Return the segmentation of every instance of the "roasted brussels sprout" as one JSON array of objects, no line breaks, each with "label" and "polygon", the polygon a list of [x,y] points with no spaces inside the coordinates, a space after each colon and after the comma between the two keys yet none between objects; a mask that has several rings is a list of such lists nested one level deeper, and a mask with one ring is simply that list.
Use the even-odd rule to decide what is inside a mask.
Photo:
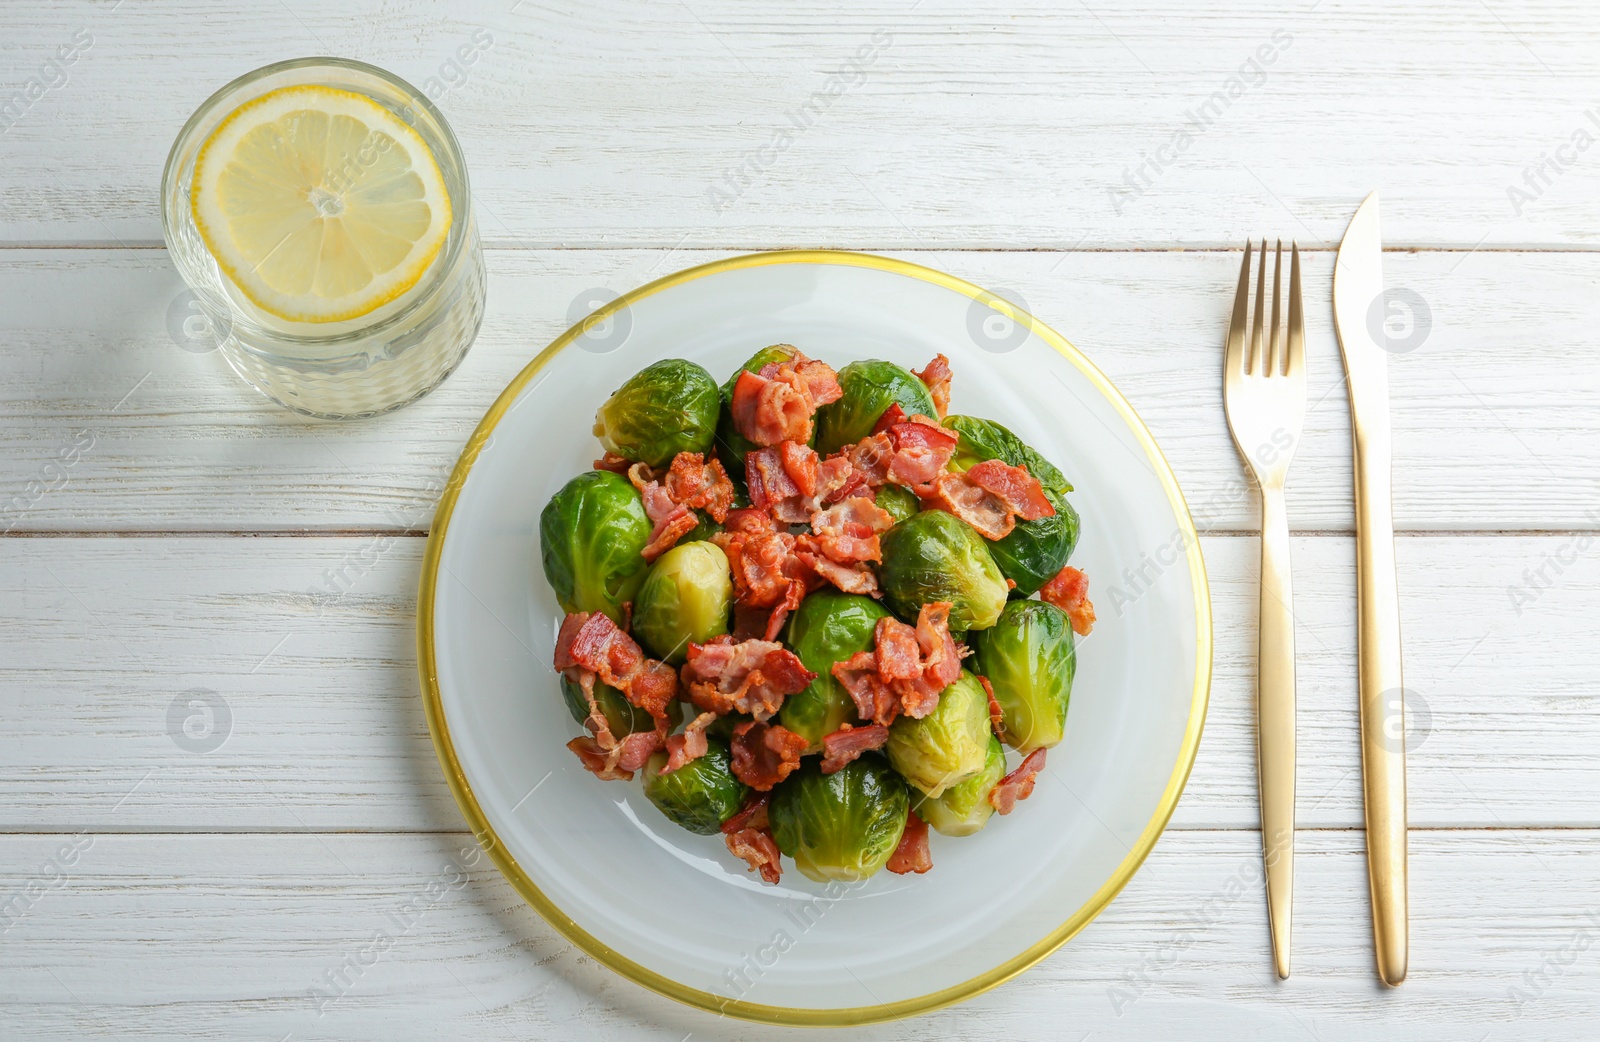
[{"label": "roasted brussels sprout", "polygon": [[979,418],[955,415],[944,420],[945,426],[957,432],[960,440],[951,467],[961,471],[989,459],[999,459],[1011,466],[1025,466],[1039,482],[1056,511],[1055,516],[1019,522],[1009,535],[989,544],[990,553],[1004,576],[1017,584],[1009,596],[1016,598],[1032,596],[1067,563],[1079,537],[1079,516],[1064,497],[1072,488],[1060,471],[1002,425]]},{"label": "roasted brussels sprout", "polygon": [[721,548],[708,541],[679,543],[658,557],[649,569],[635,599],[632,621],[633,633],[653,656],[677,665],[685,661],[689,642],[702,643],[728,632],[728,622],[734,598],[727,557]]},{"label": "roasted brussels sprout", "polygon": [[[630,704],[623,693],[597,679],[594,686],[595,700],[607,722],[608,728],[613,736],[621,738],[630,734],[654,729],[655,721],[646,711]],[[562,676],[560,681],[564,702],[575,721],[583,725],[588,717],[588,707],[580,685]],[[682,703],[674,702],[667,705],[668,727],[676,726],[682,715]]]},{"label": "roasted brussels sprout", "polygon": [[540,517],[541,557],[545,575],[564,612],[603,612],[615,621],[622,623],[621,604],[632,599],[644,579],[646,563],[640,555],[649,540],[653,525],[646,515],[639,494],[625,477],[606,471],[590,471],[569,481],[546,505]]},{"label": "roasted brussels sprout", "polygon": [[661,750],[651,755],[645,766],[643,787],[645,795],[665,816],[691,832],[703,835],[715,835],[723,822],[736,812],[748,793],[748,787],[731,774],[731,759],[728,745],[719,739],[709,738],[707,752],[676,770],[664,775],[659,772],[667,761],[667,754]]},{"label": "roasted brussels sprout", "polygon": [[720,386],[719,404],[720,410],[716,433],[716,453],[730,477],[742,488],[745,472],[744,465],[745,455],[758,447],[738,432],[732,419],[731,404],[733,390],[741,372],[757,373],[769,363],[787,361],[798,353],[792,345],[779,344],[760,349]]},{"label": "roasted brussels sprout", "polygon": [[1056,745],[1062,740],[1075,667],[1075,642],[1067,614],[1045,601],[1026,600],[1010,602],[994,627],[975,635],[973,667],[990,681],[1003,715],[1003,731],[1006,742],[1024,753]]},{"label": "roasted brussels sprout", "polygon": [[994,624],[1006,602],[1008,591],[1004,578],[991,555],[984,539],[971,527],[948,512],[927,509],[897,524],[881,537],[882,558],[880,580],[886,605],[903,619],[914,620],[923,604],[944,601],[952,602],[948,629],[957,636],[971,629],[984,629]]},{"label": "roasted brussels sprout", "polygon": [[982,829],[995,809],[988,798],[993,788],[1006,775],[1005,751],[1000,741],[991,735],[984,767],[960,783],[946,788],[942,795],[936,798],[913,794],[913,810],[938,833],[954,837],[970,835]]},{"label": "roasted brussels sprout", "polygon": [[869,435],[884,411],[892,404],[898,403],[907,415],[920,414],[932,417],[937,413],[929,391],[919,378],[896,364],[880,360],[863,360],[850,363],[839,371],[839,382],[843,391],[843,397],[818,409],[815,447],[820,455],[826,456]]},{"label": "roasted brussels sprout", "polygon": [[872,598],[825,588],[809,595],[789,618],[785,641],[806,668],[818,675],[804,690],[786,698],[778,715],[779,724],[809,741],[811,753],[819,750],[822,737],[838,729],[843,722],[859,723],[853,699],[831,674],[831,667],[861,651],[872,650],[877,620],[890,614]]},{"label": "roasted brussels sprout", "polygon": [[921,510],[920,502],[914,493],[903,486],[895,484],[886,484],[879,488],[876,495],[876,505],[889,513],[895,522],[903,521]]},{"label": "roasted brussels sprout", "polygon": [[822,775],[817,759],[807,759],[799,770],[775,789],[769,811],[773,836],[781,852],[793,858],[801,872],[813,881],[856,881],[872,876],[885,864],[898,845],[906,821],[909,796],[905,782],[878,755],[868,754],[830,775]]},{"label": "roasted brussels sprout", "polygon": [[892,765],[910,784],[927,796],[939,797],[948,789],[984,768],[991,732],[987,695],[974,675],[963,670],[958,679],[945,689],[935,710],[921,720],[902,715],[891,725],[885,750]]},{"label": "roasted brussels sprout", "polygon": [[598,410],[593,430],[606,451],[655,467],[667,466],[680,451],[706,453],[712,448],[720,405],[719,391],[710,373],[695,363],[677,358],[653,363],[627,380]]}]

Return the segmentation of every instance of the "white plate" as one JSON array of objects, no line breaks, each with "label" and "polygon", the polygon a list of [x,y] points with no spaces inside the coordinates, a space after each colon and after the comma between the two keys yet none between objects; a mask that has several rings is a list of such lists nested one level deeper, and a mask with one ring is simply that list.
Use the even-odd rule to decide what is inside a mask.
[{"label": "white plate", "polygon": [[[1058,334],[967,282],[905,262],[847,252],[793,251],[743,256],[678,273],[615,300],[545,349],[504,391],[470,440],[434,518],[419,601],[419,655],[430,726],[448,780],[475,834],[526,899],[577,946],[632,980],[685,1002],[730,1015],[783,1024],[856,1024],[912,1014],[980,994],[1047,955],[1098,914],[1138,868],[1173,811],[1198,747],[1211,676],[1209,602],[1197,540],[1178,486],[1147,430],[1105,377]],[[1075,485],[1083,535],[1072,562],[1088,574],[1100,621],[1081,645],[1066,734],[1030,799],[971,838],[932,837],[933,870],[922,876],[879,875],[854,885],[812,883],[788,863],[780,886],[764,886],[714,837],[694,836],[668,821],[643,797],[639,783],[602,783],[584,771],[563,743],[581,732],[562,703],[550,662],[561,612],[538,565],[537,520],[548,498],[600,453],[589,431],[595,409],[633,372],[662,357],[691,358],[722,380],[758,348],[780,341],[837,366],[871,356],[918,367],[942,351],[955,371],[952,411],[998,419],[1060,467]]]}]

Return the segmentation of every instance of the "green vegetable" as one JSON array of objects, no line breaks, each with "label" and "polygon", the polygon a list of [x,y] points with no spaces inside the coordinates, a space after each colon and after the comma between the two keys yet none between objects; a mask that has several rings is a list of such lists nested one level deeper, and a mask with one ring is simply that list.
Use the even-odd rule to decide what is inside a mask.
[{"label": "green vegetable", "polygon": [[905,782],[879,756],[868,754],[830,775],[821,774],[817,759],[807,759],[801,768],[775,789],[769,811],[773,835],[781,852],[793,858],[802,874],[816,881],[857,881],[874,875],[887,861],[899,843],[906,820],[909,797]]},{"label": "green vegetable", "polygon": [[964,669],[957,680],[944,690],[934,711],[920,720],[901,715],[891,726],[885,750],[892,765],[907,781],[927,796],[938,797],[950,788],[984,768],[992,735],[986,693],[973,675]]},{"label": "green vegetable", "polygon": [[1005,776],[1006,768],[1004,749],[1000,741],[991,735],[984,767],[965,780],[947,788],[938,798],[916,795],[913,799],[913,810],[936,831],[944,835],[958,837],[970,835],[982,829],[995,809],[988,798],[993,788]]},{"label": "green vegetable", "polygon": [[653,656],[677,665],[685,662],[688,643],[704,643],[727,632],[733,601],[733,589],[726,554],[712,542],[698,541],[678,544],[658,557],[648,572],[635,598],[632,625],[633,633]]},{"label": "green vegetable", "polygon": [[976,635],[973,642],[975,653],[972,666],[989,680],[1002,711],[1005,742],[1025,753],[1055,745],[1062,740],[1075,668],[1075,643],[1067,614],[1044,601],[1024,600],[1009,603],[995,626]]},{"label": "green vegetable", "polygon": [[846,722],[860,723],[852,697],[831,674],[831,667],[861,651],[872,650],[877,620],[891,614],[870,597],[824,588],[808,596],[789,618],[785,641],[807,669],[818,675],[803,691],[787,697],[778,715],[778,723],[809,741],[811,752],[819,751],[821,738]]},{"label": "green vegetable", "polygon": [[684,543],[710,540],[715,534],[724,530],[723,525],[719,524],[707,513],[703,510],[695,509],[694,512],[697,518],[697,526],[681,537],[680,543]]},{"label": "green vegetable", "polygon": [[593,430],[606,451],[656,467],[667,466],[678,452],[709,453],[714,439],[720,400],[715,380],[699,365],[680,359],[669,359],[653,363],[630,378],[598,410]]},{"label": "green vegetable", "polygon": [[897,365],[882,360],[863,360],[846,365],[838,374],[843,397],[818,409],[815,447],[820,455],[826,456],[869,435],[879,419],[891,404],[898,403],[907,415],[921,414],[931,417],[936,416],[936,410],[929,391],[919,378]]},{"label": "green vegetable", "polygon": [[748,359],[720,388],[720,410],[716,433],[716,452],[726,471],[737,486],[743,487],[745,470],[745,454],[759,447],[739,433],[734,424],[731,412],[732,393],[740,374],[746,372],[757,373],[769,363],[787,361],[799,353],[792,345],[780,344],[763,348]]},{"label": "green vegetable", "polygon": [[948,626],[957,637],[970,629],[984,629],[994,624],[1006,602],[1009,589],[983,538],[967,524],[946,511],[928,509],[900,522],[882,536],[880,578],[885,604],[903,619],[914,620],[923,604],[944,601],[953,603]]},{"label": "green vegetable", "polygon": [[889,513],[895,522],[902,521],[921,510],[920,502],[914,493],[903,486],[895,484],[885,484],[878,489],[876,497],[877,506]]},{"label": "green vegetable", "polygon": [[646,797],[667,817],[691,832],[703,835],[715,835],[723,823],[736,812],[748,794],[748,787],[731,774],[729,745],[718,739],[708,738],[708,752],[676,770],[664,775],[659,773],[669,757],[662,750],[652,754],[645,766],[643,787]]},{"label": "green vegetable", "polygon": [[1079,516],[1064,497],[1072,488],[1060,471],[1002,425],[978,418],[957,415],[948,417],[943,424],[959,434],[959,443],[951,466],[960,472],[988,459],[998,459],[1010,466],[1024,466],[1039,482],[1056,511],[1054,516],[1019,522],[1011,533],[988,546],[1003,575],[1017,584],[1009,596],[1016,598],[1031,596],[1065,566],[1079,538]]},{"label": "green vegetable", "polygon": [[590,471],[571,480],[545,506],[540,519],[541,557],[545,575],[564,612],[603,612],[615,621],[622,623],[621,603],[632,600],[644,578],[646,563],[640,555],[649,540],[653,526],[646,515],[639,494],[625,477],[606,471]]},{"label": "green vegetable", "polygon": [[[655,720],[645,711],[629,703],[622,692],[596,679],[594,686],[595,700],[607,722],[611,734],[620,739],[630,734],[654,730]],[[580,685],[562,676],[560,682],[563,698],[572,717],[580,724],[586,723],[589,710]],[[682,715],[682,703],[673,702],[667,706],[668,726],[676,726]]]}]

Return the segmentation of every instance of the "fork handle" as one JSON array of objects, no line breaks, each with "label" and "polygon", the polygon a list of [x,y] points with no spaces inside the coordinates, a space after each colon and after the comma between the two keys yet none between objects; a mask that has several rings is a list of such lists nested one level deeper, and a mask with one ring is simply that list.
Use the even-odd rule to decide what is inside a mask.
[{"label": "fork handle", "polygon": [[1355,486],[1357,542],[1359,703],[1367,854],[1377,968],[1381,979],[1391,986],[1400,984],[1407,974],[1408,952],[1407,822],[1402,652],[1391,500],[1390,455],[1386,425],[1374,425],[1355,434]]},{"label": "fork handle", "polygon": [[1265,883],[1276,974],[1282,980],[1290,976],[1296,762],[1296,688],[1289,527],[1282,485],[1262,488],[1263,519],[1261,545],[1257,713],[1257,750]]}]

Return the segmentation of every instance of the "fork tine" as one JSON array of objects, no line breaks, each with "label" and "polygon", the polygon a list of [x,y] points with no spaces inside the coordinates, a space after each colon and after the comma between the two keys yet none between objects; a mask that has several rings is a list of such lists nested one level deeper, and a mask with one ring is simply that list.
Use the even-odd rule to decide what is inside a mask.
[{"label": "fork tine", "polygon": [[1287,375],[1298,375],[1304,371],[1304,349],[1305,331],[1301,279],[1297,243],[1292,242],[1289,306],[1287,329]]},{"label": "fork tine", "polygon": [[1233,310],[1225,347],[1225,376],[1244,374],[1244,350],[1249,298],[1251,243],[1247,241],[1242,262]]},{"label": "fork tine", "polygon": [[[1281,239],[1278,239],[1274,255],[1274,265],[1272,291],[1272,311],[1268,344],[1264,357],[1264,371],[1267,376],[1280,375],[1286,362],[1285,351],[1280,344],[1280,328],[1282,273]],[[1263,246],[1263,263],[1265,259],[1265,246]]]},{"label": "fork tine", "polygon": [[1263,336],[1266,272],[1266,240],[1263,239],[1259,265],[1259,273],[1256,282],[1256,296],[1253,327],[1251,333],[1251,347],[1246,373],[1263,376],[1267,358],[1263,348]]}]

